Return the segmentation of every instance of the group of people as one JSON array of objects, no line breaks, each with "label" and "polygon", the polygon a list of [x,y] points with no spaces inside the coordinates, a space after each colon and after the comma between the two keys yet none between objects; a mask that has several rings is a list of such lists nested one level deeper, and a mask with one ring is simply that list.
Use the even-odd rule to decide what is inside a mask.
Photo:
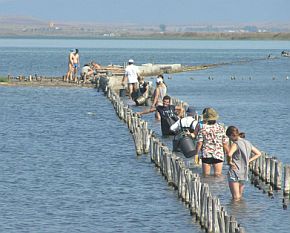
[{"label": "group of people", "polygon": [[79,50],[77,49],[71,49],[68,58],[68,70],[66,76],[64,77],[64,81],[71,82],[77,82],[81,81],[85,83],[89,80],[96,75],[98,69],[102,68],[101,67],[100,65],[93,61],[89,63],[83,65],[83,66],[80,73],[80,77],[78,77],[78,71],[80,67],[80,61]]},{"label": "group of people", "polygon": [[[261,152],[246,139],[244,133],[239,132],[238,128],[234,126],[224,127],[224,125],[218,122],[219,116],[217,112],[214,108],[205,108],[202,113],[202,120],[198,120],[197,114],[193,106],[188,106],[184,114],[182,111],[184,106],[175,106],[171,104],[171,98],[167,94],[167,87],[161,74],[156,79],[156,87],[153,94],[153,102],[149,109],[136,113],[140,116],[146,114],[155,112],[155,118],[161,122],[161,131],[163,136],[175,135],[185,131],[188,136],[192,138],[192,142],[195,146],[194,161],[198,164],[201,160],[203,176],[207,176],[211,174],[212,167],[215,176],[221,176],[223,164],[225,160],[229,166],[229,170],[227,176],[231,193],[234,200],[241,200],[245,183],[248,179],[249,164],[260,156]],[[129,93],[132,94],[138,83],[138,70],[132,67],[133,61],[129,59],[129,64],[125,72],[123,83],[127,78],[128,82]]]}]

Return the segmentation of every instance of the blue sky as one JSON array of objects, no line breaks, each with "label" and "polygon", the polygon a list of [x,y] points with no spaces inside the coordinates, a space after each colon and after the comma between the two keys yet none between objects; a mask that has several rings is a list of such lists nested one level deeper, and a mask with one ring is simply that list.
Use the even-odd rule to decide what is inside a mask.
[{"label": "blue sky", "polygon": [[38,19],[47,20],[51,20],[57,22],[73,22],[112,23],[160,24],[182,24],[209,23],[213,24],[218,23],[227,23],[231,24],[235,23],[290,23],[290,0],[0,0],[0,16],[30,16]]}]

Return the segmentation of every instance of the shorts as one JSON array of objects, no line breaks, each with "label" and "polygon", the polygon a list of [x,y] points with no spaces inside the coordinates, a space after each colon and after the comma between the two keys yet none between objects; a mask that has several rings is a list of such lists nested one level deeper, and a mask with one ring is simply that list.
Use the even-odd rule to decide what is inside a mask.
[{"label": "shorts", "polygon": [[135,82],[133,83],[128,83],[128,85],[133,85],[133,86],[138,84]]},{"label": "shorts", "polygon": [[73,68],[77,68],[78,66],[77,62],[76,64],[75,62],[73,65]]},{"label": "shorts", "polygon": [[237,182],[241,184],[245,184],[245,180],[240,180],[235,177],[228,176],[228,182]]},{"label": "shorts", "polygon": [[245,182],[245,180],[239,179],[237,175],[234,171],[230,170],[229,171],[227,175],[228,181],[229,182],[237,182],[241,184],[244,184]]},{"label": "shorts", "polygon": [[223,161],[218,159],[212,158],[202,158],[202,163],[209,164],[213,164],[222,163]]}]

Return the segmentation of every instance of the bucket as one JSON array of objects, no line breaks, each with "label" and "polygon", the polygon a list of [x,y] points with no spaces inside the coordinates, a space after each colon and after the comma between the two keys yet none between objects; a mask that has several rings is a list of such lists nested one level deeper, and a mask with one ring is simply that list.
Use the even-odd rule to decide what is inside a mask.
[{"label": "bucket", "polygon": [[139,97],[135,99],[136,105],[143,105],[145,103],[146,99],[145,97],[141,95],[140,97],[139,95]]},{"label": "bucket", "polygon": [[171,150],[174,152],[181,152],[181,150],[179,146],[179,141],[181,141],[177,138],[175,136],[172,142],[173,149]]},{"label": "bucket", "polygon": [[193,140],[188,136],[184,136],[179,139],[179,146],[182,152],[186,158],[189,158],[194,156],[196,152]]},{"label": "bucket", "polygon": [[123,89],[119,89],[119,97],[125,97],[126,95],[126,89],[122,88]]}]

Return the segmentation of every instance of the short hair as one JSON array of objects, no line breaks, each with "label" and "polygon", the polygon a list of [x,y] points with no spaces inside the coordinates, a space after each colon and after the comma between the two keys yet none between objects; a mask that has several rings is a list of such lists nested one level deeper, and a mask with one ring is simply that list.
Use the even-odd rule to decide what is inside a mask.
[{"label": "short hair", "polygon": [[166,100],[167,100],[171,101],[171,97],[167,95],[163,97],[163,101]]},{"label": "short hair", "polygon": [[161,74],[160,74],[156,77],[158,78],[162,78],[164,81],[164,76]]}]

